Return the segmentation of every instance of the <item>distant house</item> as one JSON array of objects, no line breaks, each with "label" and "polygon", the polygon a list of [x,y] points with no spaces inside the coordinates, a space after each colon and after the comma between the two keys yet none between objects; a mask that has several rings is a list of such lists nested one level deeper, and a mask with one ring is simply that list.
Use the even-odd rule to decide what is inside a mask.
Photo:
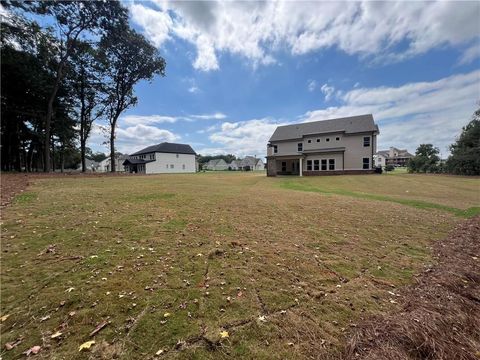
[{"label": "distant house", "polygon": [[[118,172],[124,172],[125,170],[123,163],[126,159],[128,159],[129,155],[128,155],[119,154],[115,155],[115,171]],[[103,172],[107,172],[111,171],[111,164],[110,157],[109,155],[106,159],[102,160],[99,164],[99,171]]]},{"label": "distant house", "polygon": [[371,114],[327,120],[308,122],[277,127],[270,139],[267,148],[267,176],[286,175],[311,175],[357,173],[374,173],[373,157],[376,152],[376,140],[379,130]]},{"label": "distant house", "polygon": [[240,166],[240,161],[238,160],[234,160],[229,164],[228,165],[228,169],[231,170],[239,170]]},{"label": "distant house", "polygon": [[[85,161],[86,167],[86,171],[97,172],[95,171],[100,171],[100,163],[96,162],[97,161],[91,160],[86,158]],[[82,165],[80,162],[80,164],[77,168],[77,170],[82,170]]]},{"label": "distant house", "polygon": [[228,168],[228,164],[222,159],[212,159],[205,165],[205,169],[214,171],[227,170]]},{"label": "distant house", "polygon": [[405,149],[398,149],[391,146],[389,150],[382,150],[377,152],[374,157],[375,163],[376,166],[383,167],[387,165],[406,166],[409,160],[414,156]]},{"label": "distant house", "polygon": [[134,153],[129,156],[123,163],[127,172],[134,173],[154,174],[161,173],[192,173],[196,172],[196,154],[190,145],[164,142],[160,144],[151,146]]},{"label": "distant house", "polygon": [[246,156],[242,161],[241,159],[239,167],[242,170],[264,170],[264,164],[262,160],[258,158],[250,156]]}]

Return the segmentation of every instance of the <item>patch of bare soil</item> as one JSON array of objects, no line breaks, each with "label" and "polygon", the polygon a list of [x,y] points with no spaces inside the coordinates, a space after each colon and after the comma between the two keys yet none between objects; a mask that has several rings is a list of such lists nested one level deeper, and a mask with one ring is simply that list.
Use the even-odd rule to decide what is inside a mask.
[{"label": "patch of bare soil", "polygon": [[1,193],[0,202],[0,208],[4,208],[6,206],[11,202],[15,195],[21,192],[28,186],[29,180],[29,174],[2,174],[0,177],[0,182],[1,188],[0,195]]},{"label": "patch of bare soil", "polygon": [[434,248],[436,263],[433,267],[427,267],[414,284],[405,288],[403,292],[404,296],[398,300],[402,310],[387,316],[371,318],[358,326],[349,340],[342,356],[345,359],[474,359],[480,360],[480,216],[463,222],[444,240],[437,243]]}]

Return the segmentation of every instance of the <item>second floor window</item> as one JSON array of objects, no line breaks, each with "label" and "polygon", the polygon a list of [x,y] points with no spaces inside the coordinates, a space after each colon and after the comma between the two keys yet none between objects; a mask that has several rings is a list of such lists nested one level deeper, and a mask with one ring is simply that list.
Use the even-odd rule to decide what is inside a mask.
[{"label": "second floor window", "polygon": [[278,153],[278,146],[277,145],[273,145],[273,151],[274,153]]},{"label": "second floor window", "polygon": [[297,144],[298,150],[297,148],[298,152],[302,152],[303,150],[303,143],[299,143]]},{"label": "second floor window", "polygon": [[368,137],[364,137],[363,140],[363,146],[365,147],[369,147],[370,145],[370,137],[366,136]]}]

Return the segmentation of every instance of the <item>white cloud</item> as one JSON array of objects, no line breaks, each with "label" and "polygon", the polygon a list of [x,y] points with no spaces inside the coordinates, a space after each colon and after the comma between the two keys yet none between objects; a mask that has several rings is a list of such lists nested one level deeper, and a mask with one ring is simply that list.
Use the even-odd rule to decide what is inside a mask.
[{"label": "white cloud", "polygon": [[[284,122],[276,121],[270,118],[262,118],[236,122],[224,122],[220,129],[210,135],[209,139],[213,144],[217,144],[220,146],[210,149],[215,149],[221,153],[232,153],[241,156],[251,155],[264,156],[266,152],[266,147],[268,140],[277,126],[287,124]],[[214,152],[203,152],[206,154]]]},{"label": "white cloud", "polygon": [[327,85],[329,84],[323,84],[321,88],[322,93],[325,95],[325,100],[328,101],[331,99],[335,92],[335,88],[332,86]]},{"label": "white cloud", "polygon": [[[162,129],[152,126],[141,124],[137,124],[137,125],[124,127],[118,126],[116,130],[115,149],[123,153],[132,153],[150,145],[165,142],[172,142],[177,141],[182,137],[177,134],[175,134],[168,130]],[[88,141],[89,146],[94,149],[109,153],[109,132],[107,126],[98,125],[96,124],[92,129],[90,137]]]},{"label": "white cloud", "polygon": [[136,125],[140,124],[145,125],[157,124],[166,123],[175,123],[179,121],[183,121],[192,122],[196,120],[221,120],[226,118],[227,116],[220,112],[214,112],[216,113],[208,114],[187,115],[181,116],[169,116],[153,114],[154,115],[125,115],[120,118],[120,123],[128,125]]},{"label": "white cloud", "polygon": [[479,58],[480,58],[480,40],[479,40],[472,45],[466,49],[459,60],[460,65],[464,64],[468,64]]},{"label": "white cloud", "polygon": [[[478,21],[480,14],[480,2],[467,2],[375,2],[371,1],[357,2],[295,2],[291,1],[249,2],[179,1],[157,0],[155,10],[137,2],[130,5],[132,20],[143,28],[146,35],[159,47],[174,37],[180,38],[194,45],[198,51],[192,65],[197,69],[207,71],[219,69],[217,54],[224,51],[245,57],[255,66],[275,63],[274,55],[277,50],[286,49],[293,54],[301,54],[334,47],[348,54],[388,61],[399,61],[428,51],[433,48],[448,46],[460,46],[479,40]],[[470,57],[467,49],[466,58]],[[398,50],[397,45],[404,49]]]},{"label": "white cloud", "polygon": [[188,90],[188,92],[193,93],[197,93],[199,92],[199,88],[196,86],[195,85],[191,86]]},{"label": "white cloud", "polygon": [[317,82],[314,80],[309,80],[307,83],[307,87],[310,92],[313,92],[315,89],[317,85]]}]

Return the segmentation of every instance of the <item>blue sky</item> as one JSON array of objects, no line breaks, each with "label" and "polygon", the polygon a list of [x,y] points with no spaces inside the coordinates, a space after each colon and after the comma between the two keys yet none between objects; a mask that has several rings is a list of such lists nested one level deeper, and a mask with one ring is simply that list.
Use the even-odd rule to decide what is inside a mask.
[{"label": "blue sky", "polygon": [[[136,86],[139,103],[121,117],[117,134],[117,149],[129,153],[149,145],[166,141],[189,143],[200,154],[233,153],[237,155],[265,155],[267,142],[276,125],[372,113],[380,128],[379,149],[394,146],[414,151],[418,144],[429,142],[439,147],[443,155],[447,155],[447,148],[470,118],[480,99],[480,2],[383,3],[379,2],[171,2],[162,0],[150,2],[126,2],[131,14],[131,24],[157,47],[167,63],[166,77]],[[91,148],[106,152],[101,133],[97,127],[90,141]]]}]

